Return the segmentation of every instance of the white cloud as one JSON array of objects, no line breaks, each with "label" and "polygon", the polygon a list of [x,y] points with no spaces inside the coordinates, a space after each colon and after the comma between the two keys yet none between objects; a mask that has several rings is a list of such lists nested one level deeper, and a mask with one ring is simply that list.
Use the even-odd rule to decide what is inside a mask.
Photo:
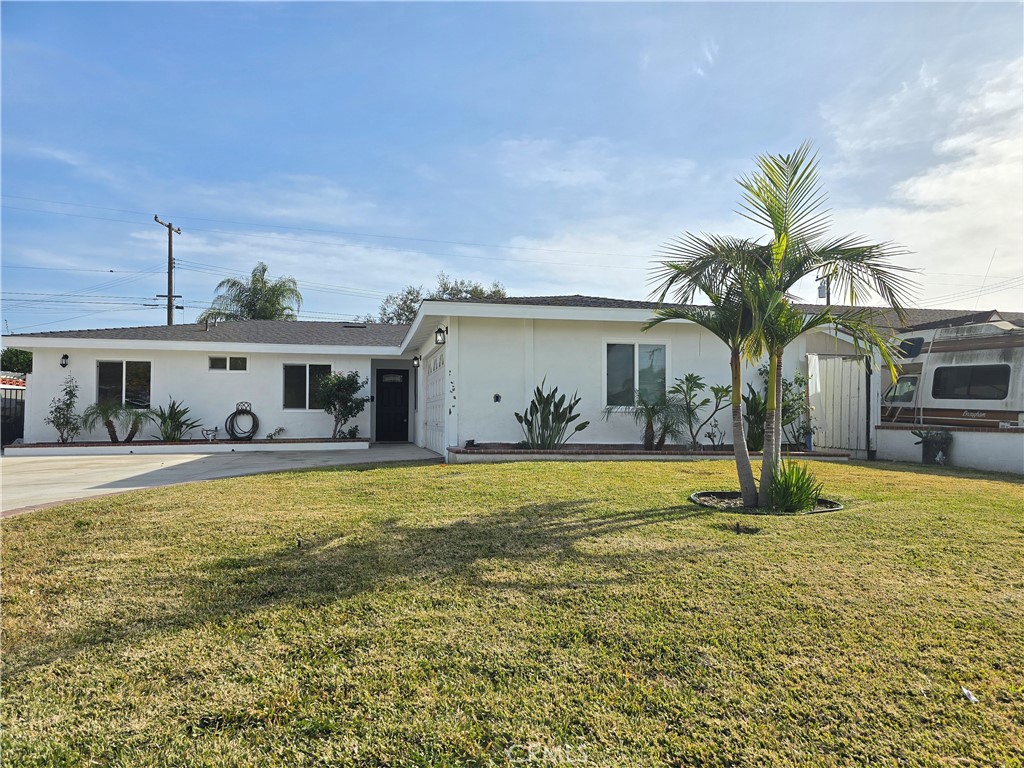
[{"label": "white cloud", "polygon": [[[907,115],[894,108],[882,109],[891,131],[885,143],[876,131],[881,119],[876,115],[867,120],[865,133],[859,136],[847,126],[836,136],[846,154],[844,159],[870,174],[880,159],[874,155],[880,146],[927,150],[927,163],[891,184],[888,199],[879,204],[838,210],[834,216],[837,229],[857,232],[874,239],[894,240],[913,251],[904,263],[922,270],[920,304],[1017,310],[1024,308],[1024,290],[1016,284],[980,295],[957,295],[980,289],[991,259],[991,273],[985,285],[1007,285],[1008,279],[1024,274],[1024,147],[1021,142],[1024,105],[1020,59],[937,95],[931,101],[932,108],[924,115]],[[905,85],[881,102],[892,107],[902,99],[920,105],[921,89],[911,98]],[[932,120],[933,130],[922,130],[920,120]],[[946,119],[934,121],[937,112]],[[928,82],[948,80],[932,77]]]}]

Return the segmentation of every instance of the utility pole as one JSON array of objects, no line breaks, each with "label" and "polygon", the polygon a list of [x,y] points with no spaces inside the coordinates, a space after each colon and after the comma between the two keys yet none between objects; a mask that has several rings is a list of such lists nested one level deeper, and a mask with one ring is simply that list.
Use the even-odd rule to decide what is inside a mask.
[{"label": "utility pole", "polygon": [[[167,278],[167,325],[171,327],[174,323],[174,312],[175,306],[174,299],[181,297],[174,294],[173,281],[173,271],[174,267],[173,252],[173,234],[181,234],[183,230],[174,227],[172,223],[166,223],[161,220],[158,215],[154,215],[154,221],[168,229],[168,255]],[[163,295],[158,295],[158,298],[163,297]]]}]

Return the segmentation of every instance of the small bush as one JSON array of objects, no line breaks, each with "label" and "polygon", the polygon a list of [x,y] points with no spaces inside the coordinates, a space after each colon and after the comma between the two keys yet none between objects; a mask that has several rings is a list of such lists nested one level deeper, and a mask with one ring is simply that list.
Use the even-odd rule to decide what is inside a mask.
[{"label": "small bush", "polygon": [[781,461],[775,469],[769,494],[769,504],[774,510],[787,513],[796,513],[814,509],[823,487],[822,483],[817,483],[813,474],[806,465],[797,464],[791,461]]},{"label": "small bush", "polygon": [[154,410],[154,418],[157,423],[160,435],[155,437],[163,441],[181,441],[188,432],[202,424],[199,420],[186,418],[191,410],[171,397],[166,411],[161,405]]},{"label": "small bush", "polygon": [[51,400],[48,416],[44,418],[44,423],[54,427],[58,433],[58,439],[60,443],[72,442],[80,433],[82,429],[82,418],[75,412],[79,389],[77,382],[70,374],[64,381],[61,388],[61,394]]}]

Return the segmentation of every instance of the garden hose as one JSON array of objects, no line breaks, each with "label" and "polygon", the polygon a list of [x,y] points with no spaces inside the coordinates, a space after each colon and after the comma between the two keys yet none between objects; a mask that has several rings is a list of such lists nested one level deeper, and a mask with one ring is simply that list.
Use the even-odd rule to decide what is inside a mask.
[{"label": "garden hose", "polygon": [[[259,418],[253,413],[251,403],[247,402],[237,402],[235,411],[229,416],[225,422],[225,429],[232,440],[252,440],[259,428]],[[240,416],[249,416],[251,420],[251,427],[247,430],[239,430],[237,421]]]}]

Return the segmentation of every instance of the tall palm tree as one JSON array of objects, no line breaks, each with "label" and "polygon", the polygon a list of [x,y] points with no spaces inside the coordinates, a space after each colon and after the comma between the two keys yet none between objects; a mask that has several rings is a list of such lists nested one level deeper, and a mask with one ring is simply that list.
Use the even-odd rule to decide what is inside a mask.
[{"label": "tall palm tree", "polygon": [[[677,289],[677,297],[682,299],[678,305],[664,305],[655,311],[655,316],[644,326],[645,330],[667,320],[684,320],[692,322],[711,332],[727,346],[730,353],[732,430],[734,455],[744,507],[757,506],[758,491],[744,434],[741,396],[743,362],[755,359],[760,352],[759,338],[755,332],[754,318],[750,310],[751,303],[745,295],[743,288],[734,284],[724,291],[717,290],[717,281],[710,277],[706,282],[697,277],[695,282],[674,280],[673,268],[668,266],[666,278],[662,283],[660,301],[664,302],[668,292]],[[711,237],[706,243],[727,258],[742,258],[742,254],[756,246],[750,242],[731,238]],[[693,292],[699,288],[709,299],[711,306],[695,306],[687,303]]]},{"label": "tall palm tree", "polygon": [[[829,213],[823,208],[826,197],[819,180],[818,159],[807,142],[790,155],[763,155],[756,158],[757,172],[738,180],[744,192],[740,214],[772,231],[770,242],[749,241],[743,249],[724,250],[718,245],[727,238],[686,234],[669,242],[660,253],[664,260],[653,278],[662,282],[656,292],[663,299],[670,290],[687,301],[710,285],[719,294],[734,285],[745,296],[752,321],[751,335],[758,338],[757,344],[769,357],[767,412],[759,504],[767,504],[767,491],[781,452],[781,383],[783,350],[795,337],[790,332],[797,322],[787,308],[791,308],[792,291],[799,280],[809,276],[828,279],[836,294],[857,305],[874,292],[902,318],[913,284],[908,275],[912,270],[892,264],[892,258],[907,251],[890,243],[872,243],[854,234],[828,239]],[[874,347],[882,339],[869,330],[870,323],[851,323],[854,342]]]},{"label": "tall palm tree", "polygon": [[248,279],[226,278],[215,287],[218,294],[214,299],[209,309],[200,314],[198,322],[214,319],[223,320],[295,320],[302,303],[302,297],[294,277],[283,277],[275,280],[267,277],[268,266],[263,262],[258,262]]}]

